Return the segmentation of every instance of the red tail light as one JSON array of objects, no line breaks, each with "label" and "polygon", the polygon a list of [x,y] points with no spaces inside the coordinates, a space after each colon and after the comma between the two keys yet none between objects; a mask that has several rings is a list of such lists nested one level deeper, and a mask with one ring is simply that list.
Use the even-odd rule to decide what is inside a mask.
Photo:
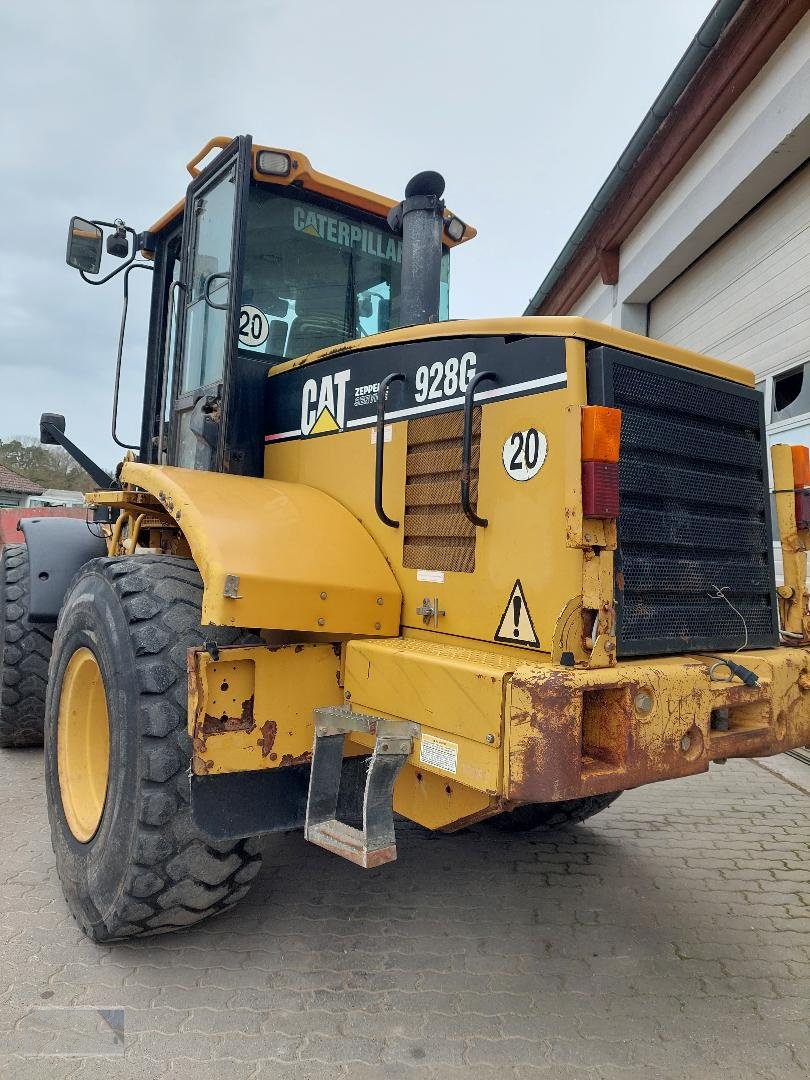
[{"label": "red tail light", "polygon": [[582,482],[583,516],[599,518],[614,518],[619,516],[619,505],[618,463],[606,462],[582,462]]}]

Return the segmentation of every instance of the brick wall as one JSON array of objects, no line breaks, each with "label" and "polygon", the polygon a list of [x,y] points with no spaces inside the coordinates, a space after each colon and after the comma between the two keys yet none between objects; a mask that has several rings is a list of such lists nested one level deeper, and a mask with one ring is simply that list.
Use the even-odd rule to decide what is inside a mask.
[{"label": "brick wall", "polygon": [[86,518],[89,512],[87,507],[49,507],[31,508],[17,507],[0,509],[0,550],[4,545],[24,542],[24,535],[18,530],[17,525],[21,518],[63,517]]}]

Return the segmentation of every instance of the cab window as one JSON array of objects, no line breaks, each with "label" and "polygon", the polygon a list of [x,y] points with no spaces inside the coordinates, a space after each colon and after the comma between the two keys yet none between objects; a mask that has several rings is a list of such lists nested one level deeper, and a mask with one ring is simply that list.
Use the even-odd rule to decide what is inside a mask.
[{"label": "cab window", "polygon": [[[334,204],[306,202],[277,189],[254,186],[250,194],[240,318],[240,349],[282,359],[303,355],[342,342],[379,333],[398,325],[402,248],[402,241],[379,219]],[[442,270],[442,317],[446,319],[449,278],[449,255],[445,252]]]}]

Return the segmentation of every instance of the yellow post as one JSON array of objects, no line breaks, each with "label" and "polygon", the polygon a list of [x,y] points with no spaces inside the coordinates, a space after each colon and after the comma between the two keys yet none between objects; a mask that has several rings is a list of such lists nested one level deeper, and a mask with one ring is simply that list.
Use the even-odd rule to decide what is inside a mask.
[{"label": "yellow post", "polygon": [[777,522],[782,551],[784,584],[778,588],[781,627],[784,632],[796,636],[797,641],[810,641],[810,616],[808,612],[807,573],[807,552],[808,530],[798,528],[795,513],[794,479],[791,449],[789,445],[778,444],[773,446],[771,451]]}]

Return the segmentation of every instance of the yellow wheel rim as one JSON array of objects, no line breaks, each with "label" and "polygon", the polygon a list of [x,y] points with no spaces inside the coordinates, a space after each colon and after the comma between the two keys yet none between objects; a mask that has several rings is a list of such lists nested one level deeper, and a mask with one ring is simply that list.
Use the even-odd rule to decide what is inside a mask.
[{"label": "yellow wheel rim", "polygon": [[92,839],[98,828],[105,804],[109,770],[109,724],[106,697],[101,672],[94,654],[87,647],[80,647],[71,657],[64,674],[59,705],[57,735],[57,759],[59,784],[62,804],[68,825],[74,837],[83,844]]}]

